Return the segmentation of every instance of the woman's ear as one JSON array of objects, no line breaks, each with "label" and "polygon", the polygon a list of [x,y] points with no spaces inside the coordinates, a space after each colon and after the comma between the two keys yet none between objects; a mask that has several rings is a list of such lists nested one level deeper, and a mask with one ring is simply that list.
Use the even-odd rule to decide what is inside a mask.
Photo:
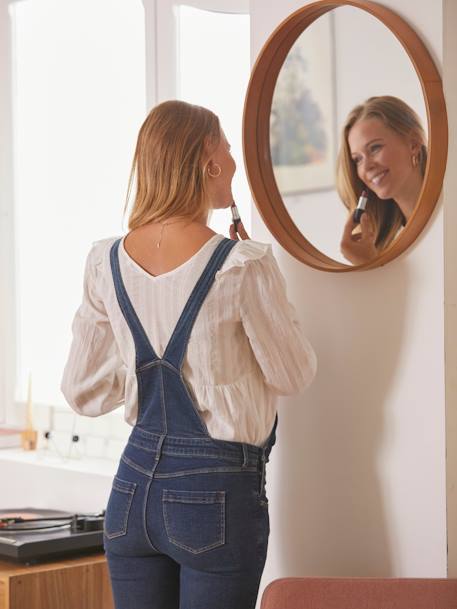
[{"label": "woman's ear", "polygon": [[217,148],[218,143],[215,139],[215,138],[209,135],[207,135],[204,139],[203,148],[204,146],[204,152],[208,160],[213,156]]},{"label": "woman's ear", "polygon": [[210,175],[214,173],[213,168],[217,163],[215,155],[216,147],[214,143],[214,139],[207,135],[204,140],[204,151],[203,156],[204,164],[206,168],[206,172]]},{"label": "woman's ear", "polygon": [[217,163],[210,160],[207,165],[206,169],[207,173],[210,177],[215,178],[219,177],[221,175],[222,171],[221,165]]},{"label": "woman's ear", "polygon": [[212,141],[210,136],[206,136],[204,139],[203,143],[203,147],[206,155],[209,157],[214,148],[214,146],[212,146]]},{"label": "woman's ear", "polygon": [[420,152],[421,148],[421,144],[417,139],[413,138],[410,141],[410,150],[412,154],[416,154]]}]

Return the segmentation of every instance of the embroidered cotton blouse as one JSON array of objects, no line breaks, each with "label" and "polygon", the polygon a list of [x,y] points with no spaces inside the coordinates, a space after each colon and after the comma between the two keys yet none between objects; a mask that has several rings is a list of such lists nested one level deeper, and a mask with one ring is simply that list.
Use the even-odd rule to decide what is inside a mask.
[{"label": "embroidered cotton blouse", "polygon": [[[237,243],[216,275],[214,283],[201,308],[192,330],[183,364],[183,375],[210,435],[218,439],[244,442],[260,446],[267,438],[274,422],[277,396],[295,394],[304,390],[316,374],[316,356],[299,325],[294,308],[287,300],[285,283],[269,245],[246,239]],[[135,371],[135,350],[132,336],[117,302],[109,260],[110,249],[116,237],[95,242],[86,261],[83,300],[72,323],[73,339],[61,386],[62,391],[71,407],[82,415],[99,416],[125,404],[125,420],[134,426],[137,416],[137,385]],[[127,254],[122,240],[119,249],[120,270],[130,300],[158,357],[162,356],[180,315],[198,279],[223,235],[216,234],[194,255],[179,267],[158,276],[150,275]]]}]

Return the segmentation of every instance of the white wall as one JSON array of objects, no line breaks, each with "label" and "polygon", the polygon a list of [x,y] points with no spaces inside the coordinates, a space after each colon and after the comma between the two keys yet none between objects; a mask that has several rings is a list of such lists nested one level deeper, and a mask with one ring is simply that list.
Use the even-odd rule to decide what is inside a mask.
[{"label": "white wall", "polygon": [[[457,577],[457,399],[457,280],[457,241],[455,237],[457,226],[457,208],[453,194],[457,192],[457,175],[455,171],[448,171],[444,184],[444,221],[445,243],[445,289],[446,393],[446,413],[447,493],[448,535],[448,577]],[[443,74],[448,111],[449,133],[455,135],[457,128],[457,71],[455,67],[455,58],[457,54],[457,38],[455,34],[457,23],[457,3],[453,0],[444,0],[444,65]],[[451,136],[449,142],[448,167],[455,167],[457,163],[457,139]]]},{"label": "white wall", "polygon": [[[276,577],[317,575],[344,576],[446,577],[446,503],[443,296],[444,280],[442,201],[414,247],[386,267],[363,273],[335,274],[316,271],[296,261],[276,243],[254,209],[253,218],[253,239],[272,243],[287,282],[290,296],[305,329],[319,356],[319,373],[313,385],[304,396],[279,400],[279,436],[268,471],[271,529],[269,553],[261,588]],[[395,10],[413,26],[424,39],[439,67],[442,59],[442,0],[383,0],[383,4]],[[288,14],[307,3],[302,0],[273,1],[251,0],[252,53],[254,61],[268,35]],[[360,97],[366,96],[361,82]]]}]

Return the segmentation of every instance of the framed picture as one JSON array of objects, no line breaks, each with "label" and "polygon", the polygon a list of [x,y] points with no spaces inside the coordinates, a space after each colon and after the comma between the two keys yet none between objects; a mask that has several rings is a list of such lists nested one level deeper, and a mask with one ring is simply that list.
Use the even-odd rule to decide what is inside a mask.
[{"label": "framed picture", "polygon": [[334,188],[336,149],[336,119],[334,43],[334,18],[331,11],[309,26],[292,46],[280,71],[274,91],[270,121],[270,146],[273,168],[278,187],[282,195],[295,194],[318,190]]}]

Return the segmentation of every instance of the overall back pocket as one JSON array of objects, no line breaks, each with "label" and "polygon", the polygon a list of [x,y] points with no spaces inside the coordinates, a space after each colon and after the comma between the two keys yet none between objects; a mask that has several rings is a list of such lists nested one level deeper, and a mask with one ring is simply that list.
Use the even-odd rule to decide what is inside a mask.
[{"label": "overall back pocket", "polygon": [[166,531],[169,541],[176,546],[192,553],[197,554],[222,546],[225,542],[225,491],[200,491],[164,490],[162,497],[163,514]]},{"label": "overall back pocket", "polygon": [[115,476],[105,516],[105,525],[104,530],[105,536],[109,539],[122,536],[127,533],[127,527],[130,510],[137,484],[123,480]]}]

